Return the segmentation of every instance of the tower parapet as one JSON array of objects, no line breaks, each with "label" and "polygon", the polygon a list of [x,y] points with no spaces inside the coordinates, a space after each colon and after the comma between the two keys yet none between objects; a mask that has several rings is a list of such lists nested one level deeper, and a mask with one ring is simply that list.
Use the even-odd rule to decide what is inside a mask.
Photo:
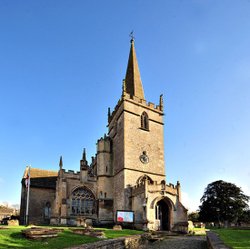
[{"label": "tower parapet", "polygon": [[144,99],[139,99],[138,97],[130,95],[131,94],[125,93],[124,94],[124,95],[120,98],[112,112],[109,111],[108,119],[108,123],[110,124],[118,112],[120,114],[118,111],[120,106],[126,101],[134,104],[141,107],[145,108],[149,110],[157,113],[162,116],[164,115],[163,110],[163,98],[161,94],[161,102],[157,105],[151,102],[148,102]]}]

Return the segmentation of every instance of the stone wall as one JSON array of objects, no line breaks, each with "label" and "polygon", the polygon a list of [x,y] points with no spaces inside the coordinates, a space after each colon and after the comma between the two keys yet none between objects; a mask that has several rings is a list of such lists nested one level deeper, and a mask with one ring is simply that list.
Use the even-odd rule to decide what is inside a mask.
[{"label": "stone wall", "polygon": [[[125,161],[124,168],[130,168],[136,171],[128,171],[126,174],[126,184],[136,185],[137,178],[143,174],[150,174],[150,176],[153,180],[158,181],[165,179],[164,162],[163,120],[162,116],[162,112],[156,111],[154,108],[153,110],[146,105],[145,106],[132,101],[124,100],[124,133]],[[144,111],[148,114],[149,124],[149,130],[141,129],[141,115]],[[142,154],[144,150],[149,158],[148,163],[144,164],[140,161],[140,157]],[[138,172],[137,176],[134,175]]]},{"label": "stone wall", "polygon": [[45,211],[46,203],[52,204],[55,198],[55,190],[53,189],[39,188],[32,188],[31,186],[30,190],[29,209],[29,224],[49,224],[49,217],[45,217]]}]

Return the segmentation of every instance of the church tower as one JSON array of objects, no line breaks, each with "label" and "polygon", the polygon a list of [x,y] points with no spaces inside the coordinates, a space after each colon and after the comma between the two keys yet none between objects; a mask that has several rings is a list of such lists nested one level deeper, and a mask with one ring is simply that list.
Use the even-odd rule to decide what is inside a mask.
[{"label": "church tower", "polygon": [[161,94],[158,106],[145,100],[144,91],[140,75],[134,44],[134,39],[131,39],[130,51],[125,79],[123,80],[122,95],[114,110],[109,116],[108,124],[109,134],[112,141],[112,160],[114,179],[114,210],[131,209],[131,204],[126,196],[129,196],[128,191],[130,186],[135,186],[144,176],[153,181],[161,182],[165,179],[164,158],[163,109],[163,100]]},{"label": "church tower", "polygon": [[[176,185],[170,183],[166,184],[165,175],[164,147],[163,98],[161,94],[157,105],[146,101],[135,50],[134,41],[132,37],[129,56],[125,78],[122,85],[122,94],[113,111],[108,110],[108,134],[97,140],[97,150],[90,163],[87,162],[85,148],[80,161],[80,171],[67,170],[63,169],[62,156],[59,164],[60,168],[58,172],[36,169],[32,169],[30,175],[31,181],[30,198],[35,200],[36,205],[30,206],[29,217],[30,221],[35,224],[78,225],[91,225],[133,222],[135,228],[148,230],[163,230],[183,232],[188,232],[187,210],[181,203],[181,186],[178,180]],[[27,175],[26,169],[22,182],[21,218],[24,222],[25,214],[26,192],[25,179]],[[116,212],[124,210],[130,212]]]}]

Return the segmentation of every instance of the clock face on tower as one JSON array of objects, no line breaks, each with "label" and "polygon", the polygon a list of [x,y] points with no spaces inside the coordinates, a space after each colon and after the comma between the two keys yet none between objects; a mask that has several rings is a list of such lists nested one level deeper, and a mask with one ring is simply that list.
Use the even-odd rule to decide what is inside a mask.
[{"label": "clock face on tower", "polygon": [[145,152],[144,150],[142,155],[139,156],[141,157],[139,157],[141,162],[145,164],[147,164],[149,162],[149,158],[146,153],[146,150]]}]

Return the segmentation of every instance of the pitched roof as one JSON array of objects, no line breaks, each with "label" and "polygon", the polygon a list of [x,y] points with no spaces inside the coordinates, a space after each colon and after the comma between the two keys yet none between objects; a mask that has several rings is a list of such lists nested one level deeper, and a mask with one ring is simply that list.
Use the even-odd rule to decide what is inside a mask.
[{"label": "pitched roof", "polygon": [[[56,183],[58,175],[58,172],[56,171],[45,170],[36,168],[31,168],[30,166],[30,186],[33,187],[44,188],[55,189],[56,187]],[[29,167],[26,167],[23,177],[21,182],[24,187],[25,185],[25,179],[28,173]]]},{"label": "pitched roof", "polygon": [[[30,178],[34,178],[49,177],[56,177],[58,176],[58,172],[57,171],[53,171],[41,169],[35,168],[30,167]],[[24,172],[23,177],[24,178],[25,178],[28,172],[28,168],[27,166]]]},{"label": "pitched roof", "polygon": [[134,44],[134,39],[131,39],[131,44],[130,51],[127,68],[125,80],[125,91],[130,94],[130,95],[135,96],[141,99],[145,99],[144,94],[142,83],[140,75],[139,68],[137,60],[136,55]]}]

